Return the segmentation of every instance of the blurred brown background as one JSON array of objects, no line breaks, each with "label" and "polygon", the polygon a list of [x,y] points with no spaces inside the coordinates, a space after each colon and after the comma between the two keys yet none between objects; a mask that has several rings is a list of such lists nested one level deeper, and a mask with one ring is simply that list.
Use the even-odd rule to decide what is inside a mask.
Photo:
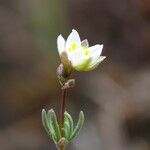
[{"label": "blurred brown background", "polygon": [[84,127],[79,135],[67,149],[73,150],[150,150],[150,51],[150,0],[69,0],[65,1],[59,0],[1,0],[0,3],[0,150],[45,150],[56,149],[52,141],[47,136],[41,124],[41,112],[42,108],[48,109],[53,107],[57,112],[59,107],[60,89],[56,76],[56,68],[59,63],[59,58],[56,46],[56,38],[61,32],[66,38],[73,28],[78,30],[82,39],[88,38],[91,45],[98,43],[104,43],[103,55],[108,57],[96,70],[90,72],[74,73],[77,83],[75,88],[69,91],[67,102],[67,109],[76,119],[81,108],[85,113],[86,120]]}]

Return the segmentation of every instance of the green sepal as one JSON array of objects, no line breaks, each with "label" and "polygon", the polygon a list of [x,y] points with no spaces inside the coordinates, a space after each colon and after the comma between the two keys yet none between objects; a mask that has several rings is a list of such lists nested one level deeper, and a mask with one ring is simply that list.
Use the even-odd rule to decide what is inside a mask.
[{"label": "green sepal", "polygon": [[70,137],[69,140],[70,141],[78,134],[83,125],[84,121],[84,115],[83,111],[80,111],[79,116],[79,118],[77,124]]}]

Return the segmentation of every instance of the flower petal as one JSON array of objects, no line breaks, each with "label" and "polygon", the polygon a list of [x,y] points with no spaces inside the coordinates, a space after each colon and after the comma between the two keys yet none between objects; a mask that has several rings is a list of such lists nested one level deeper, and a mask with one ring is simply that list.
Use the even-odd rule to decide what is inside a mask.
[{"label": "flower petal", "polygon": [[96,61],[97,63],[97,61],[99,58],[102,52],[103,46],[104,45],[96,45],[94,46],[93,46],[89,48],[91,57],[92,57],[92,60],[91,65],[93,65]]},{"label": "flower petal", "polygon": [[98,60],[92,65],[91,64],[88,68],[87,67],[85,71],[90,71],[96,68],[97,66],[98,68],[98,65],[107,57],[105,56],[100,56]]},{"label": "flower petal", "polygon": [[101,55],[103,47],[103,43],[102,45],[98,44],[90,47],[89,48],[91,54],[98,50],[99,51],[99,55]]},{"label": "flower petal", "polygon": [[81,44],[81,42],[80,37],[77,31],[73,29],[69,36],[68,37],[66,43],[66,49],[69,50],[72,46],[72,44],[75,44],[78,48]]},{"label": "flower petal", "polygon": [[63,52],[65,52],[65,42],[66,44],[64,37],[63,39],[62,35],[59,35],[57,39],[57,46],[59,54],[59,55]]},{"label": "flower petal", "polygon": [[87,48],[89,47],[89,44],[87,39],[86,39],[82,41],[81,44],[82,47]]},{"label": "flower petal", "polygon": [[92,60],[91,56],[90,58],[89,58],[85,60],[79,65],[73,68],[75,68],[75,70],[80,71],[86,71],[89,67],[90,64]]},{"label": "flower petal", "polygon": [[72,52],[68,52],[68,58],[71,62],[72,66],[75,67],[82,63],[83,61],[83,53],[80,49],[76,49],[78,50]]}]

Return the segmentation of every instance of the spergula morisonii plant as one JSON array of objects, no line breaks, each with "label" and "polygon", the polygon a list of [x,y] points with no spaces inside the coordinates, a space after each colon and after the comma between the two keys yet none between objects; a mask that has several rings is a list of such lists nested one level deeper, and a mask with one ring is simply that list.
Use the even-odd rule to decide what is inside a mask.
[{"label": "spergula morisonii plant", "polygon": [[77,31],[73,29],[65,42],[65,39],[61,36],[63,35],[59,35],[57,39],[57,46],[61,62],[57,69],[57,76],[61,86],[62,94],[61,104],[60,111],[60,120],[58,123],[58,118],[56,115],[55,111],[51,108],[47,113],[43,108],[42,113],[42,122],[45,129],[48,135],[54,142],[58,150],[63,150],[66,148],[67,144],[71,142],[73,139],[79,132],[83,125],[84,121],[84,115],[83,111],[80,111],[79,116],[79,118],[77,123],[74,127],[74,122],[71,116],[65,109],[65,102],[67,89],[74,87],[75,83],[75,79],[70,79],[71,74],[75,71],[89,71],[94,69],[107,57],[101,55],[103,47],[103,45],[98,44],[90,47],[88,42],[87,39],[81,41],[79,35]]}]

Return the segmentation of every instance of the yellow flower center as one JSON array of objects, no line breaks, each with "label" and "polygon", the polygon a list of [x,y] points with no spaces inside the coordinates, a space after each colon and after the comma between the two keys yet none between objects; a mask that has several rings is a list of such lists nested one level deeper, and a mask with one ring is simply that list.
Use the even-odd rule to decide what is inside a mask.
[{"label": "yellow flower center", "polygon": [[83,53],[84,51],[84,56],[88,56],[90,52],[89,51],[89,50],[84,47],[82,47]]},{"label": "yellow flower center", "polygon": [[89,54],[89,50],[85,50],[84,53],[85,56],[88,56]]},{"label": "yellow flower center", "polygon": [[77,44],[76,43],[72,43],[71,47],[67,50],[71,51],[75,51],[77,48]]},{"label": "yellow flower center", "polygon": [[[67,49],[70,51],[76,51],[77,49],[78,48],[79,48],[75,42],[72,43],[70,48]],[[88,56],[90,53],[90,51],[84,47],[82,46],[80,47],[83,52],[84,56]]]}]

